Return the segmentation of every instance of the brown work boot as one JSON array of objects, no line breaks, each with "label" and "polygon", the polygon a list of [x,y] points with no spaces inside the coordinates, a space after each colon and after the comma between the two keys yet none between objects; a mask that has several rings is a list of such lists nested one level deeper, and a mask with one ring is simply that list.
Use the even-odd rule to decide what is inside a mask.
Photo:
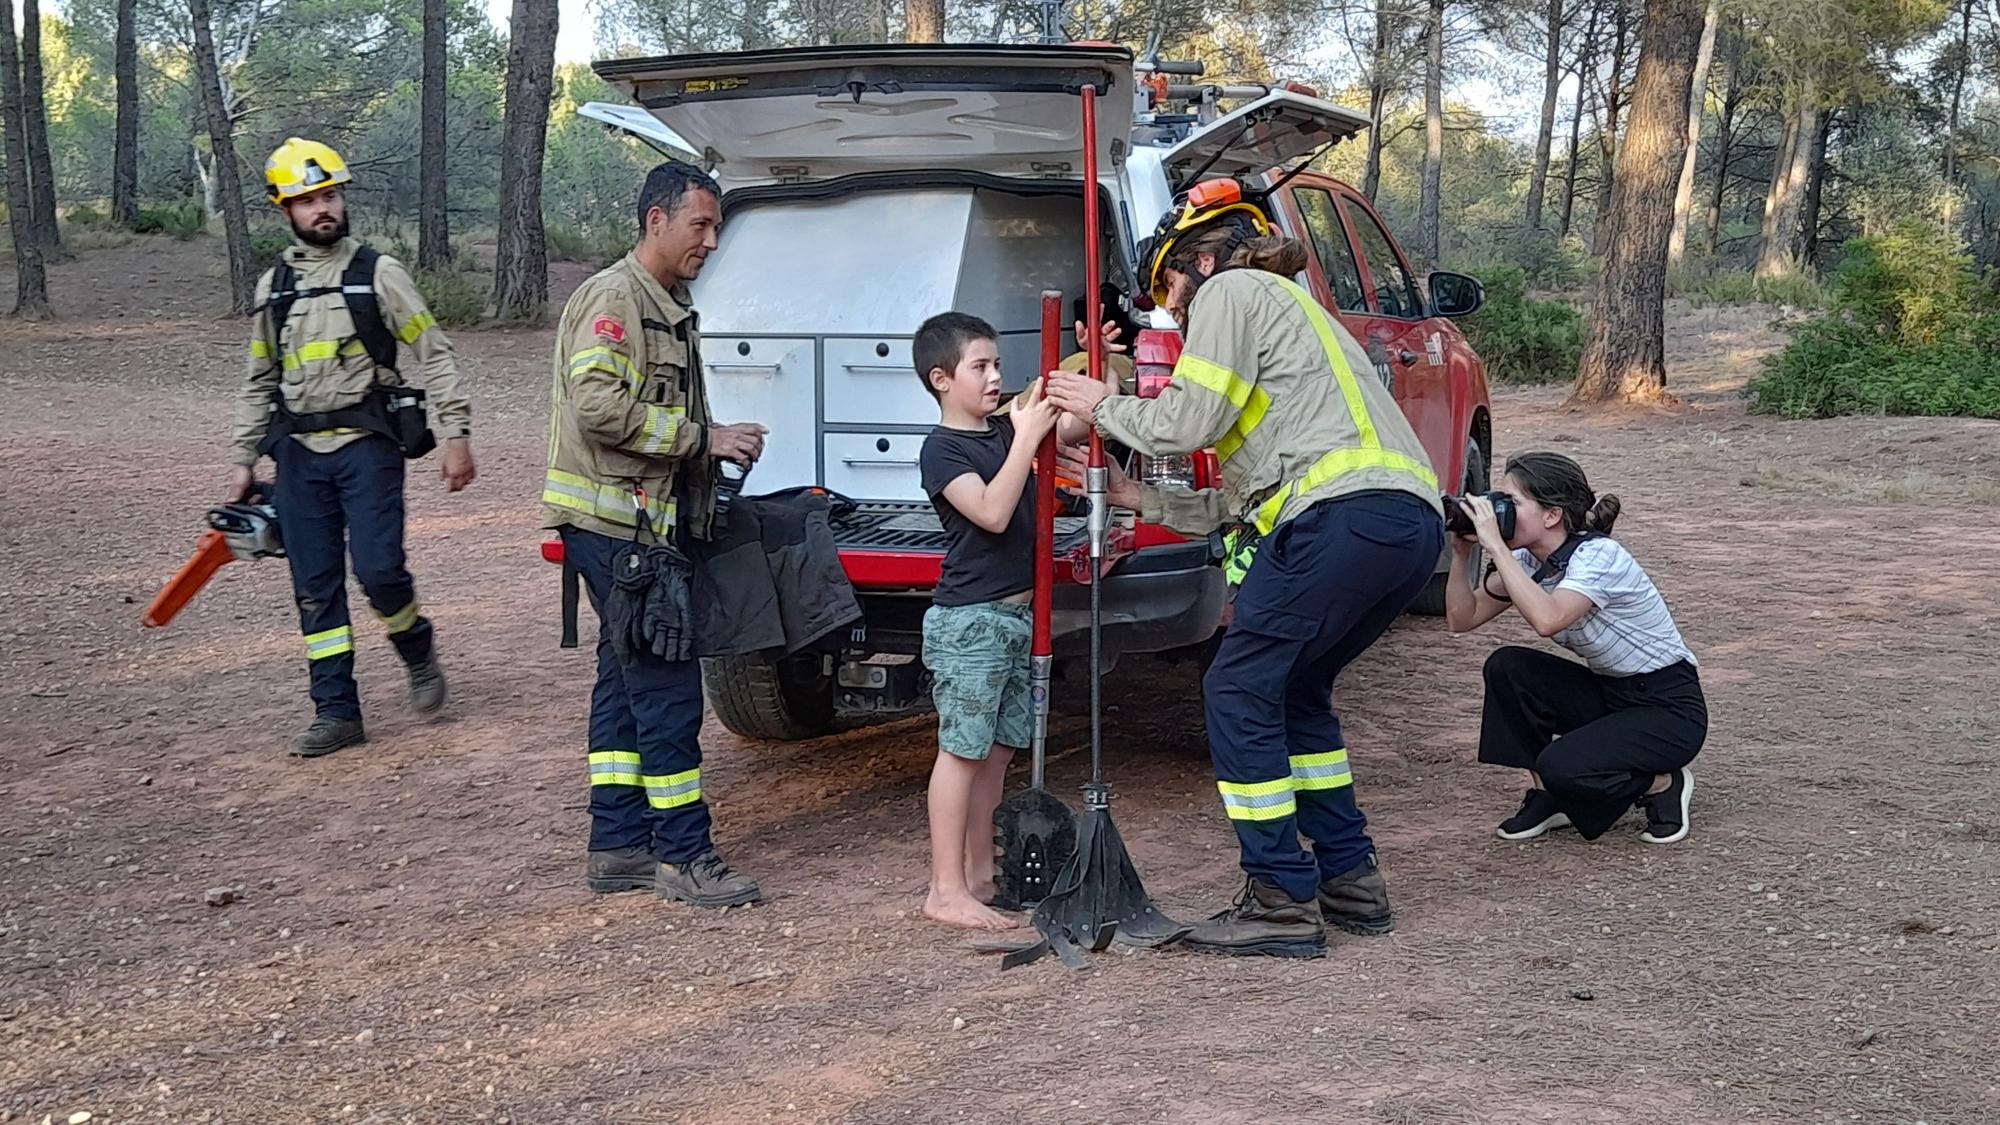
[{"label": "brown work boot", "polygon": [[1252,876],[1231,907],[1196,925],[1181,944],[1193,950],[1227,955],[1314,958],[1325,956],[1326,945],[1320,905],[1316,900],[1294,901],[1286,891]]},{"label": "brown work boot", "polygon": [[407,665],[410,706],[421,715],[434,715],[443,708],[448,698],[448,684],[434,653],[430,658]]},{"label": "brown work boot", "polygon": [[349,746],[362,744],[367,740],[361,719],[341,719],[326,715],[317,715],[307,731],[294,740],[291,746],[291,754],[308,757],[323,756]]},{"label": "brown work boot", "polygon": [[591,891],[599,893],[610,893],[646,889],[653,886],[655,878],[655,862],[645,845],[634,845],[620,848],[592,850],[587,854],[586,881]]},{"label": "brown work boot", "polygon": [[1319,884],[1317,899],[1325,920],[1349,933],[1366,936],[1390,933],[1394,928],[1386,886],[1372,854],[1360,864]]},{"label": "brown work boot", "polygon": [[660,897],[685,902],[698,907],[719,908],[754,902],[761,899],[761,891],[757,883],[749,877],[733,871],[716,853],[712,852],[684,864],[658,863],[654,883],[656,892]]}]

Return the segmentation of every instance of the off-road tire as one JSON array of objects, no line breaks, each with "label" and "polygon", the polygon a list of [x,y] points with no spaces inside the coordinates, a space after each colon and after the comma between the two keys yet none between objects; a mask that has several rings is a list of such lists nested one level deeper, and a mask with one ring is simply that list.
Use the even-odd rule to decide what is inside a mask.
[{"label": "off-road tire", "polygon": [[[1483,493],[1490,489],[1490,468],[1486,455],[1476,442],[1469,439],[1466,450],[1464,479],[1459,490],[1460,495]],[[1445,615],[1446,609],[1446,584],[1450,574],[1446,571],[1434,575],[1409,608],[1411,614],[1436,617]],[[1485,563],[1482,551],[1476,547],[1467,561],[1475,578],[1483,574]]]},{"label": "off-road tire", "polygon": [[708,702],[724,727],[743,737],[767,741],[796,741],[816,737],[829,731],[835,717],[832,678],[822,672],[820,656],[789,658],[775,662],[753,655],[704,659],[703,674]]}]

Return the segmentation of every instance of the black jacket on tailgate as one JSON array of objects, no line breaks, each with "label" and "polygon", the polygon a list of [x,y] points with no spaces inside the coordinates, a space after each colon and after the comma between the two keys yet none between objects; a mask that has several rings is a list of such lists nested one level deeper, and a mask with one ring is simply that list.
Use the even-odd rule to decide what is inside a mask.
[{"label": "black jacket on tailgate", "polygon": [[792,489],[757,497],[733,497],[718,515],[709,542],[694,544],[698,555],[693,591],[696,617],[696,655],[706,657],[739,655],[770,650],[775,655],[794,654],[854,624],[863,614],[840,561],[830,523],[828,496],[809,489]]}]

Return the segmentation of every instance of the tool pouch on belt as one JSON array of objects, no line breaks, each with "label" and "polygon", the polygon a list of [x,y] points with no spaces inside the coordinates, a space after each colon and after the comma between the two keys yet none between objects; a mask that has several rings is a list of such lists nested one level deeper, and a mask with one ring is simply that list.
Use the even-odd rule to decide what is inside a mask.
[{"label": "tool pouch on belt", "polygon": [[383,436],[396,443],[406,459],[421,458],[436,448],[436,440],[428,424],[424,403],[425,392],[414,387],[377,384],[357,404],[332,410],[302,414],[293,412],[284,403],[281,391],[273,391],[271,422],[258,452],[270,455],[278,443],[290,435],[338,429],[357,429]]},{"label": "tool pouch on belt", "polygon": [[664,661],[684,661],[693,658],[692,565],[685,554],[668,544],[643,545],[635,541],[621,548],[612,559],[612,586],[607,600],[605,620],[614,650],[622,662],[634,662],[645,654]]}]

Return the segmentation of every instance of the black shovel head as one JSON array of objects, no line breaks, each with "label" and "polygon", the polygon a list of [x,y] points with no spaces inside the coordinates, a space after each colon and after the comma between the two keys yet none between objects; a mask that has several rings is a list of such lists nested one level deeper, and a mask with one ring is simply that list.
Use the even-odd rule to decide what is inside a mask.
[{"label": "black shovel head", "polygon": [[1075,856],[1077,845],[1076,817],[1070,808],[1046,789],[1030,787],[1004,800],[994,811],[995,843],[998,848],[995,907],[1004,910],[1025,910],[1044,900],[1054,887],[1056,876]]},{"label": "black shovel head", "polygon": [[1149,948],[1167,945],[1185,936],[1193,928],[1164,915],[1151,901],[1107,808],[1090,808],[1080,822],[1075,860],[1058,874],[1056,885],[1034,914],[1035,925],[1058,951],[1065,944],[1093,951],[1102,950],[1114,939],[1128,945]]}]

